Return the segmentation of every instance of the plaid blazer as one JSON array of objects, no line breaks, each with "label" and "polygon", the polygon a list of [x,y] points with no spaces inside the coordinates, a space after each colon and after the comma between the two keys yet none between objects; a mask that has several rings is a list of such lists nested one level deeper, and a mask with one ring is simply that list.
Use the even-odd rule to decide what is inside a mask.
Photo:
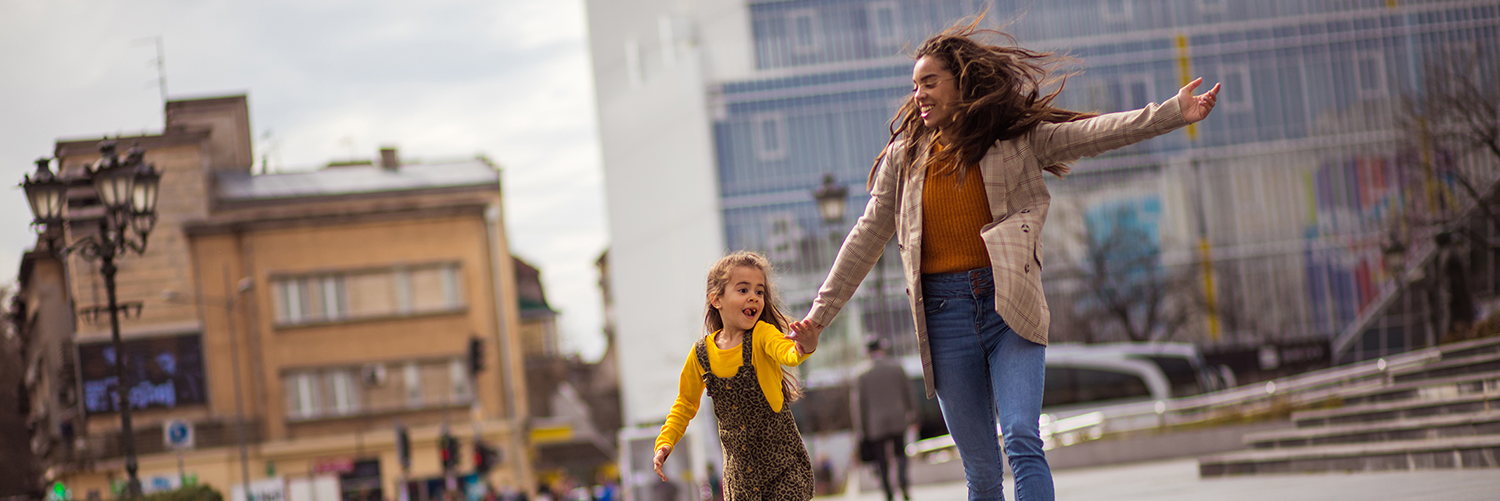
[{"label": "plaid blazer", "polygon": [[[1153,103],[1139,110],[1109,114],[1074,122],[1042,124],[1021,137],[996,143],[979,162],[992,220],[981,229],[981,235],[988,252],[995,282],[995,310],[1022,337],[1045,346],[1051,317],[1041,284],[1042,252],[1040,235],[1050,206],[1050,195],[1043,178],[1044,167],[1092,156],[1170,132],[1185,125],[1177,98],[1160,105]],[[928,399],[935,395],[921,284],[923,191],[929,148],[919,148],[920,156],[914,161],[904,158],[903,140],[890,145],[876,175],[867,206],[842,245],[831,270],[813,302],[808,318],[828,326],[872,267],[893,235],[897,238],[918,341]]]}]

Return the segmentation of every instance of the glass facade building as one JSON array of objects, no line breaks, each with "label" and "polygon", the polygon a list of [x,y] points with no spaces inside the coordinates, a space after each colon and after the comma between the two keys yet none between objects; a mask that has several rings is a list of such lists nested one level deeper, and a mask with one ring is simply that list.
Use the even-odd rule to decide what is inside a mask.
[{"label": "glass facade building", "polygon": [[[1441,251],[1431,244],[1439,222],[1460,217],[1475,199],[1462,185],[1492,187],[1500,173],[1493,154],[1443,147],[1415,131],[1402,103],[1427,91],[1434,66],[1465,63],[1480,86],[1499,86],[1496,52],[1500,49],[1500,2],[1375,0],[794,0],[749,0],[755,77],[710,84],[709,100],[725,240],[728,248],[763,250],[776,264],[788,315],[803,315],[830,265],[836,246],[864,208],[870,165],[889,137],[888,122],[911,88],[911,51],[923,39],[981,10],[1026,48],[1070,54],[1078,62],[1057,104],[1072,109],[1113,113],[1168,99],[1192,76],[1225,85],[1215,112],[1197,126],[1076,163],[1071,176],[1048,180],[1054,199],[1044,239],[1044,279],[1053,313],[1052,339],[1068,341],[1172,340],[1194,342],[1207,351],[1304,341],[1332,343],[1344,361],[1371,358],[1430,343],[1437,332],[1426,322],[1427,301],[1402,289],[1392,277]],[[871,273],[829,337],[830,354],[815,363],[837,366],[858,356],[856,339],[878,332],[895,342],[897,352],[912,353],[913,329],[893,243],[880,269]],[[823,222],[812,195],[827,173],[850,190],[844,220]],[[1492,272],[1474,276],[1471,288],[1492,298],[1500,286]],[[1496,252],[1474,250],[1471,267],[1495,271]],[[1392,247],[1405,247],[1406,262],[1391,264]],[[1496,237],[1492,223],[1479,231]]]}]

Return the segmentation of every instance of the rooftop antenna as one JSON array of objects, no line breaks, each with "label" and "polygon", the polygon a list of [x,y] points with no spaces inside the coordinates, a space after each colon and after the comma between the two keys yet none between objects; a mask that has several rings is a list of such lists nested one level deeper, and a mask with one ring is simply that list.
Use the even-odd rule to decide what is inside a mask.
[{"label": "rooftop antenna", "polygon": [[264,131],[261,137],[261,159],[262,163],[261,168],[261,174],[269,174],[269,158],[272,148],[273,150],[272,142],[273,134],[271,128]]},{"label": "rooftop antenna", "polygon": [[159,35],[135,40],[131,45],[142,45],[145,43],[153,43],[156,49],[157,55],[151,62],[155,64],[158,73],[158,77],[154,82],[158,85],[163,107],[164,110],[167,99],[167,85],[164,68],[164,46],[162,37]]}]

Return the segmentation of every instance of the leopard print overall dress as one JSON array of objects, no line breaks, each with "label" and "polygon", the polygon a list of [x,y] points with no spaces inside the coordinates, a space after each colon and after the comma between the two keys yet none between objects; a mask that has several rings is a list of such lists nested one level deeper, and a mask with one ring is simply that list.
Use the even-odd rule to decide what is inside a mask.
[{"label": "leopard print overall dress", "polygon": [[731,378],[720,378],[712,373],[705,342],[708,338],[700,338],[695,349],[698,361],[702,365],[704,385],[712,400],[725,460],[724,467],[725,501],[805,501],[812,498],[814,485],[811,463],[790,409],[790,402],[784,403],[780,412],[773,412],[759,383],[751,357],[754,345],[753,330],[747,331],[741,345],[742,364]]}]

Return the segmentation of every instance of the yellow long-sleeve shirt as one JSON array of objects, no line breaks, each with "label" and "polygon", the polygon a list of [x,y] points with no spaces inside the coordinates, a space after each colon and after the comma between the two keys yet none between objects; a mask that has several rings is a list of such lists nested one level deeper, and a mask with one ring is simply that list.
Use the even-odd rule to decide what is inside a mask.
[{"label": "yellow long-sleeve shirt", "polygon": [[[810,356],[799,354],[793,341],[784,338],[783,333],[768,323],[758,322],[754,329],[751,359],[760,387],[773,411],[779,412],[783,405],[781,365],[798,366]],[[699,363],[694,349],[690,349],[679,379],[679,390],[674,403],[655,443],[654,450],[659,450],[664,446],[674,446],[681,439],[689,422],[697,413],[704,388],[702,377],[704,373]],[[721,351],[714,342],[715,332],[705,342],[711,370],[714,375],[723,378],[733,377],[741,365],[743,345]]]}]

